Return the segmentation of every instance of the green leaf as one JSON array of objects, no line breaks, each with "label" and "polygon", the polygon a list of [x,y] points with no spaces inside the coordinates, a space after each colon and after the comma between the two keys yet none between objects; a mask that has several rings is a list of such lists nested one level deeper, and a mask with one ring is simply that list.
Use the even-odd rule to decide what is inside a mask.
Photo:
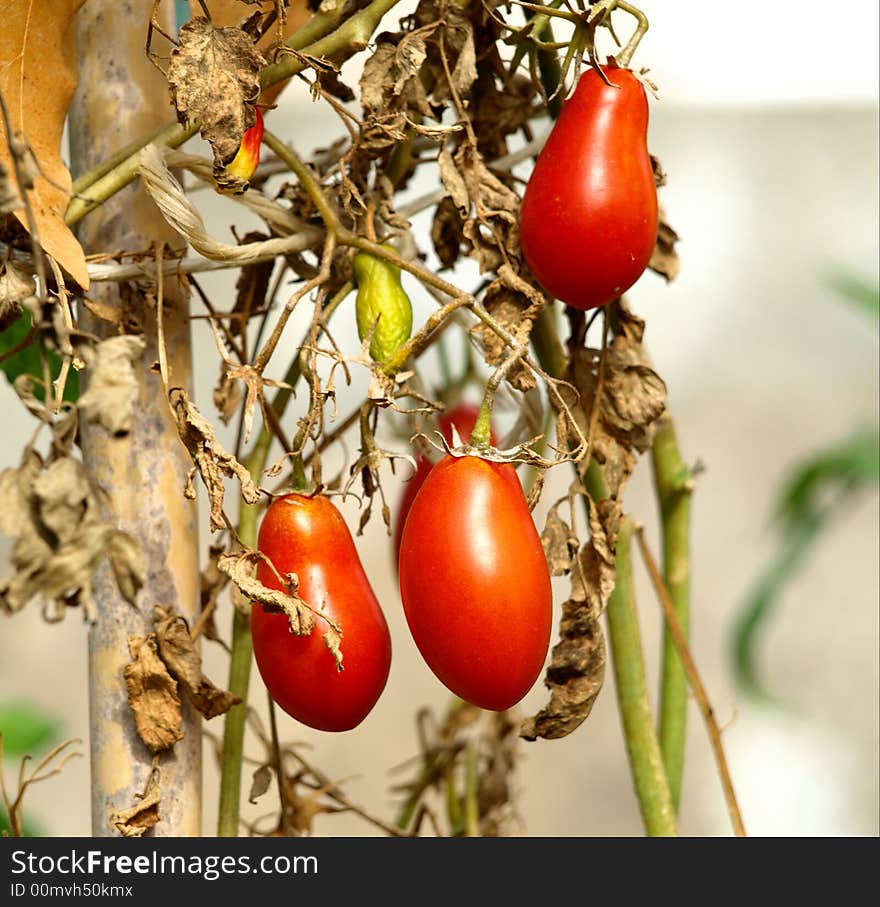
[{"label": "green leaf", "polygon": [[[19,375],[28,374],[42,381],[43,371],[38,338],[34,337],[28,342],[32,324],[30,314],[23,310],[19,318],[0,333],[0,368],[12,384]],[[79,397],[79,387],[78,374],[71,368],[65,387],[64,399],[74,403]],[[50,375],[54,379],[60,372],[62,362],[60,357],[52,351],[47,351],[47,358]],[[44,390],[41,383],[36,383],[33,388],[39,399],[44,400]],[[16,349],[12,355],[5,355]],[[20,350],[16,348],[24,344]]]},{"label": "green leaf", "polygon": [[874,485],[880,481],[880,430],[875,426],[860,429],[845,441],[802,462],[786,479],[776,507],[776,516],[784,525],[793,526],[818,512],[822,506],[823,499],[836,490],[857,490],[862,487]]},{"label": "green leaf", "polygon": [[813,456],[797,466],[784,483],[775,509],[781,536],[777,552],[753,585],[735,620],[733,644],[736,679],[741,688],[757,698],[773,700],[760,681],[756,663],[756,649],[767,620],[789,581],[797,574],[811,549],[832,516],[844,509],[853,495],[880,482],[880,429],[874,427],[859,430],[841,444]]},{"label": "green leaf", "polygon": [[19,757],[25,755],[33,755],[49,746],[60,739],[60,723],[29,702],[21,701],[7,701],[0,703],[0,733],[2,733],[3,753],[5,757]]}]

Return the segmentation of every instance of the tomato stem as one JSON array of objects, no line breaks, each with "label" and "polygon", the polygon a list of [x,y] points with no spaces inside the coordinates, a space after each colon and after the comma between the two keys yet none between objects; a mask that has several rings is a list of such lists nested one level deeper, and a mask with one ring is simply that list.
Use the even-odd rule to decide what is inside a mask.
[{"label": "tomato stem", "polygon": [[[691,473],[680,454],[673,422],[668,416],[663,416],[655,435],[651,452],[655,488],[661,516],[663,551],[663,577],[683,636],[687,641],[689,628],[690,563],[689,558],[690,504],[693,487]],[[664,631],[659,716],[659,737],[674,806],[677,812],[679,807],[684,763],[688,698],[688,685],[683,665],[670,630],[667,626]]]},{"label": "tomato stem", "polygon": [[636,29],[628,42],[615,58],[617,65],[622,68],[628,68],[632,57],[638,45],[649,28],[649,22],[643,11],[623,0],[618,0],[616,6],[636,18],[638,24]]},{"label": "tomato stem", "polygon": [[[247,615],[235,607],[233,621],[228,689],[242,700],[225,714],[221,759],[220,798],[218,820],[218,837],[237,837],[239,828],[241,777],[249,682],[252,657],[252,644],[250,620]],[[259,506],[242,503],[239,516],[238,533],[242,543],[250,547],[256,547]],[[262,463],[257,470],[257,457],[252,456],[249,467],[252,476],[262,474]]]},{"label": "tomato stem", "polygon": [[633,779],[646,831],[649,836],[677,836],[678,832],[674,808],[649,702],[631,566],[631,539],[636,527],[631,519],[624,517],[621,521],[616,546],[616,584],[607,605],[606,613],[618,702]]}]

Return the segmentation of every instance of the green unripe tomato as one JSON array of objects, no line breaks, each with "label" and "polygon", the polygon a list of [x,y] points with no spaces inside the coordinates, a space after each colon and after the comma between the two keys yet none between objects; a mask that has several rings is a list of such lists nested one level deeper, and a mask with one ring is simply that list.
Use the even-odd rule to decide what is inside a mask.
[{"label": "green unripe tomato", "polygon": [[[376,323],[370,346],[370,354],[375,361],[383,363],[389,360],[410,337],[412,328],[412,308],[409,298],[402,286],[400,270],[397,266],[364,252],[358,252],[353,261],[355,277],[358,289],[356,300],[356,318],[359,337],[363,341]],[[395,252],[390,245],[385,247]]]}]

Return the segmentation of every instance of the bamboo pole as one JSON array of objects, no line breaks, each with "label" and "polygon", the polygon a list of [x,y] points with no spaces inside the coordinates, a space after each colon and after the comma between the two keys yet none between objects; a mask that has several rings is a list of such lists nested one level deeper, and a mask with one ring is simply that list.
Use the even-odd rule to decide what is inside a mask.
[{"label": "bamboo pole", "polygon": [[[147,344],[139,370],[140,392],[133,431],[123,439],[110,437],[102,428],[82,425],[84,460],[108,496],[120,527],[134,534],[143,544],[147,579],[134,609],[121,598],[109,570],[103,569],[94,577],[100,617],[89,633],[89,678],[93,832],[97,837],[118,834],[111,816],[136,804],[150,777],[152,757],[136,734],[122,671],[129,659],[128,636],[150,633],[152,609],[157,602],[175,608],[192,622],[199,605],[197,510],[181,496],[190,460],[178,438],[159,378],[148,367],[157,360],[156,307],[135,285],[98,284],[89,292],[92,298],[126,311],[141,323]],[[143,53],[151,4],[92,0],[79,11],[77,27],[79,82],[69,116],[73,175],[89,170],[120,147],[169,120],[168,86]],[[182,247],[181,237],[171,231],[145,192],[135,183],[106,202],[81,222],[78,233],[86,252],[127,250],[148,251],[160,242]],[[159,760],[161,794],[159,820],[152,833],[158,836],[195,836],[201,831],[201,730],[199,716],[184,702],[184,738]],[[188,289],[181,278],[167,278],[164,287],[163,323],[172,383],[187,388],[191,383],[191,353],[188,316]],[[118,327],[95,319],[82,307],[78,316],[82,327],[101,336],[117,333]],[[174,4],[163,4],[164,27],[172,34]]]}]

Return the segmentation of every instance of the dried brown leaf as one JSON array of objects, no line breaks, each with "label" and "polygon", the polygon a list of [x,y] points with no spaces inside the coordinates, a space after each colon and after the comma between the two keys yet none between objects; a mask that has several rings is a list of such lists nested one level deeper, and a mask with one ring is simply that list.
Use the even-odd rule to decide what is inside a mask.
[{"label": "dried brown leaf", "polygon": [[[254,504],[259,500],[259,492],[248,471],[232,454],[228,453],[216,438],[212,427],[192,402],[184,388],[174,387],[168,391],[169,402],[176,421],[179,435],[201,476],[207,490],[211,507],[210,522],[212,531],[217,531],[224,528],[223,509],[224,494],[223,475],[237,478],[240,484],[242,497],[247,503]],[[187,493],[195,494],[190,487]]]},{"label": "dried brown leaf", "polygon": [[135,369],[146,346],[144,339],[140,336],[122,335],[103,340],[92,346],[83,347],[82,354],[88,369],[87,390],[79,398],[77,405],[88,423],[101,425],[114,437],[123,437],[130,432],[139,395],[139,384]]},{"label": "dried brown leaf", "polygon": [[316,615],[313,609],[295,594],[297,583],[294,575],[288,574],[284,579],[290,583],[291,594],[266,587],[252,575],[254,564],[261,557],[255,552],[241,554],[223,553],[218,559],[218,569],[228,576],[245,597],[271,611],[282,612],[288,616],[291,632],[295,635],[306,635],[313,631],[316,620]]},{"label": "dried brown leaf", "polygon": [[109,556],[122,594],[132,604],[144,581],[140,546],[136,540],[104,522],[95,493],[83,464],[69,457],[60,457],[46,465],[36,452],[29,448],[25,451],[20,467],[7,469],[0,473],[0,531],[16,540],[10,558],[15,574],[0,582],[0,606],[11,612],[17,611],[35,597],[40,596],[50,603],[59,615],[68,606],[82,606],[88,619],[94,619],[97,614],[91,591],[91,575],[101,559]]},{"label": "dried brown leaf", "polygon": [[144,584],[146,578],[143,554],[140,542],[133,536],[121,531],[116,531],[110,534],[107,544],[107,553],[119,591],[125,600],[135,606],[137,595]]},{"label": "dried brown leaf", "polygon": [[541,535],[541,541],[551,576],[561,576],[570,572],[573,555],[577,550],[577,539],[572,532],[571,527],[559,516],[559,507],[561,502],[557,502],[548,512],[544,528]]},{"label": "dried brown leaf", "polygon": [[30,297],[34,296],[36,289],[34,277],[30,267],[25,267],[10,260],[5,262],[0,262],[0,331],[4,330],[16,320],[22,312],[21,303]]},{"label": "dried brown leaf", "polygon": [[424,30],[415,32],[391,34],[386,32],[377,37],[375,51],[365,62],[360,83],[361,102],[366,111],[386,111],[394,105],[394,100],[413,91],[416,98],[424,97],[418,73],[427,56]]},{"label": "dried brown leaf", "polygon": [[[500,277],[487,288],[483,302],[488,313],[521,344],[528,338],[534,320],[544,303],[543,297],[539,297],[537,302],[523,293],[520,285],[514,290]],[[486,362],[490,365],[500,365],[508,355],[508,345],[487,325],[479,321],[472,329],[473,334],[482,342]],[[511,368],[506,377],[507,382],[518,391],[526,392],[536,387],[536,380],[532,371],[520,361]],[[507,275],[510,269],[503,264],[499,270]],[[529,286],[522,281],[523,286]]]},{"label": "dried brown leaf", "polygon": [[[274,57],[274,51],[279,43],[287,39],[311,17],[313,11],[309,9],[309,0],[285,0],[285,13],[283,22],[276,18],[275,23],[264,32],[257,42],[258,49],[270,60]],[[210,0],[209,7],[212,21],[215,26],[235,26],[241,24],[244,12],[242,0]],[[289,80],[285,80],[265,89],[260,97],[260,104],[268,106],[272,105]],[[201,5],[197,0],[190,0],[190,11],[192,16],[199,16],[203,11]],[[269,5],[263,1],[262,6]]]},{"label": "dried brown leaf", "polygon": [[450,196],[446,196],[441,200],[436,209],[432,223],[431,238],[436,253],[443,267],[450,268],[454,266],[466,244],[462,226],[462,221],[457,207]]},{"label": "dried brown leaf", "polygon": [[239,412],[240,406],[244,398],[244,390],[242,386],[230,373],[231,366],[226,360],[222,360],[219,381],[213,392],[213,402],[219,413],[221,421],[226,425]]},{"label": "dried brown leaf", "polygon": [[[223,547],[210,545],[208,555],[208,559],[200,574],[200,607],[202,614],[200,618],[203,636],[214,641],[219,639],[214,618],[214,613],[219,596],[229,582],[229,577],[219,571],[217,566],[218,558],[225,551]],[[211,612],[205,617],[206,610]]]},{"label": "dried brown leaf", "polygon": [[241,698],[230,692],[219,689],[202,673],[201,655],[197,644],[192,640],[187,622],[182,615],[176,615],[157,605],[154,609],[154,624],[159,654],[172,675],[179,681],[195,708],[208,720],[222,714],[241,702]]},{"label": "dried brown leaf", "polygon": [[130,706],[134,715],[138,735],[151,752],[155,754],[171,748],[179,740],[183,738],[181,709],[181,701],[177,692],[178,685],[157,653],[157,643],[155,633],[144,637],[129,636],[128,643],[132,661],[123,669]]},{"label": "dried brown leaf", "polygon": [[451,84],[460,98],[466,98],[469,94],[472,86],[477,78],[476,51],[473,30],[469,27],[464,30],[464,39],[453,69],[451,75]]},{"label": "dried brown leaf", "polygon": [[[31,0],[8,0],[3,7],[3,25],[0,31],[0,88],[10,115],[12,131],[24,140],[21,160],[33,182],[26,190],[42,246],[84,290],[90,285],[83,249],[63,219],[71,196],[71,176],[61,156],[62,135],[67,112],[77,82],[77,63],[75,43],[75,16],[84,0],[63,0],[35,5]],[[0,170],[12,174],[12,158],[5,124],[0,117]],[[28,221],[23,208],[18,207],[13,216],[28,230]],[[23,149],[29,148],[32,158]]]},{"label": "dried brown leaf", "polygon": [[649,268],[664,277],[668,282],[676,278],[680,270],[680,261],[675,246],[680,237],[667,221],[664,212],[661,206],[657,240],[649,264]]},{"label": "dried brown leaf", "polygon": [[236,27],[215,28],[205,17],[197,16],[181,27],[178,33],[179,44],[172,52],[167,75],[174,104],[181,122],[200,121],[200,133],[211,145],[214,156],[215,175],[219,175],[237,154],[244,132],[256,122],[255,104],[260,94],[258,74],[266,62],[256,46],[254,36]]},{"label": "dried brown leaf", "polygon": [[563,603],[558,640],[552,651],[551,662],[546,671],[545,684],[551,692],[550,701],[539,713],[523,722],[519,735],[528,740],[561,738],[571,733],[588,717],[603,684],[606,659],[606,650],[600,620],[614,587],[616,575],[613,549],[620,518],[620,503],[604,500],[597,505],[587,497],[591,537],[573,566],[571,596]]},{"label": "dried brown leaf", "polygon": [[159,807],[161,799],[160,776],[159,768],[155,768],[152,772],[146,789],[143,794],[137,795],[138,801],[135,805],[125,810],[115,812],[111,817],[110,822],[123,837],[141,837],[156,825],[160,819]]},{"label": "dried brown leaf", "polygon": [[264,764],[258,767],[254,772],[251,786],[248,798],[249,803],[255,804],[259,798],[267,792],[271,783],[272,776],[272,772],[269,765]]}]

